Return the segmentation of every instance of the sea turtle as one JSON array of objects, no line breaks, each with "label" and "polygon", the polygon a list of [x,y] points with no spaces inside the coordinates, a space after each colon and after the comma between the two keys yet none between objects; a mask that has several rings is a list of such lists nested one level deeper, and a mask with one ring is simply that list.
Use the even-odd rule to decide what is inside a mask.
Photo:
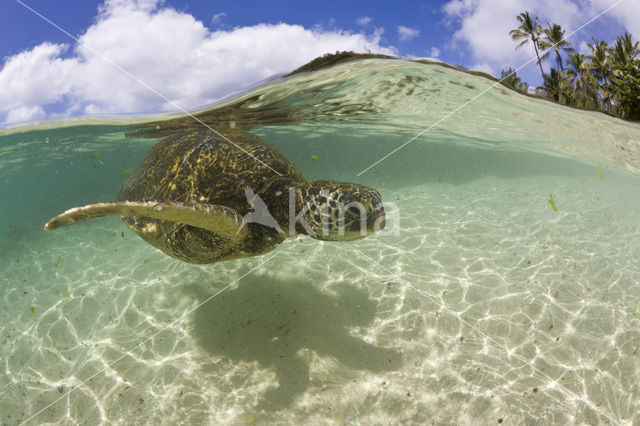
[{"label": "sea turtle", "polygon": [[126,181],[118,193],[117,201],[72,208],[50,220],[44,227],[48,230],[103,216],[119,215],[126,225],[150,244],[172,257],[191,263],[203,264],[263,254],[271,250],[285,239],[298,233],[322,240],[339,241],[358,239],[384,227],[385,219],[380,193],[362,185],[324,180],[307,181],[293,163],[271,144],[255,135],[236,129],[225,130],[224,134],[203,128],[174,134],[158,142],[142,161],[135,173]]}]

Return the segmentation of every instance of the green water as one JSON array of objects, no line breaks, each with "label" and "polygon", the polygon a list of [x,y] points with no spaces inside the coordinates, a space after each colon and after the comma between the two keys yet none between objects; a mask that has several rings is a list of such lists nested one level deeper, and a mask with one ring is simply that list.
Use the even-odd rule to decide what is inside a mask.
[{"label": "green water", "polygon": [[[0,134],[0,419],[3,424],[149,423],[154,424],[198,423],[401,424],[539,423],[640,424],[640,393],[640,126],[595,113],[578,111],[520,95],[499,86],[472,100],[494,82],[445,68],[402,61],[374,60],[349,63],[258,88],[203,115],[212,126],[229,120],[275,144],[310,179],[331,179],[361,183],[379,189],[387,206],[388,228],[361,241],[328,244],[298,235],[264,256],[203,266],[190,265],[165,256],[132,233],[117,217],[106,218],[45,233],[46,220],[73,206],[115,199],[116,191],[159,138],[147,137],[130,121],[60,123],[12,130]],[[373,167],[367,168],[442,118],[442,122]]]}]

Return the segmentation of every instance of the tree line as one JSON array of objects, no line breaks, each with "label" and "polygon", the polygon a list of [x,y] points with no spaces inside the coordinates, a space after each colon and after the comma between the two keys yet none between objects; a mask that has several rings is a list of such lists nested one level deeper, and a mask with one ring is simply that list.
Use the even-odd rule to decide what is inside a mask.
[{"label": "tree line", "polygon": [[[640,120],[640,51],[639,42],[634,42],[630,34],[626,33],[617,37],[611,48],[606,42],[592,37],[588,46],[590,53],[586,55],[576,52],[565,38],[565,31],[560,25],[547,23],[546,29],[539,25],[537,16],[532,18],[528,11],[516,16],[520,26],[509,33],[512,39],[517,42],[516,50],[529,43],[533,44],[543,82],[542,90],[537,90],[538,94],[553,99],[562,104],[584,109],[605,111],[630,120]],[[512,69],[502,71],[501,77],[506,84],[519,90],[527,91],[528,85],[519,78]],[[551,66],[547,74],[543,70],[542,61],[548,58],[555,62],[555,67]]]}]

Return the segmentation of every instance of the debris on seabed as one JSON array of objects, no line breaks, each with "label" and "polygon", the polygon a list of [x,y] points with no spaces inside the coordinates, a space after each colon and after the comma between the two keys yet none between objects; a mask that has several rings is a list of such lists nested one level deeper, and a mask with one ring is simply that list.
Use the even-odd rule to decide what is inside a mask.
[{"label": "debris on seabed", "polygon": [[552,194],[550,192],[548,201],[553,209],[553,210],[557,212],[558,210],[557,208]]}]

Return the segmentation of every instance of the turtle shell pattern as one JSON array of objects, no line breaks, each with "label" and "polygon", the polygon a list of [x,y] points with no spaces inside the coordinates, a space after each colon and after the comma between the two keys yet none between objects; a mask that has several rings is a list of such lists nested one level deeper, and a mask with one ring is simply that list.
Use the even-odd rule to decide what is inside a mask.
[{"label": "turtle shell pattern", "polygon": [[[170,136],[157,143],[142,161],[138,168],[118,192],[118,200],[165,201],[189,202],[224,206],[234,209],[241,217],[248,213],[251,207],[245,195],[245,189],[250,188],[261,197],[269,209],[282,210],[288,206],[273,206],[283,200],[270,199],[274,185],[285,187],[306,180],[293,163],[271,144],[253,134],[233,129],[224,130],[224,137],[208,129],[199,129]],[[192,263],[207,263],[262,254],[277,246],[286,236],[272,228],[252,223],[246,224],[249,232],[243,237],[235,239],[200,228],[180,223],[140,216],[129,216],[121,218],[129,227],[149,243],[171,256]]]}]

